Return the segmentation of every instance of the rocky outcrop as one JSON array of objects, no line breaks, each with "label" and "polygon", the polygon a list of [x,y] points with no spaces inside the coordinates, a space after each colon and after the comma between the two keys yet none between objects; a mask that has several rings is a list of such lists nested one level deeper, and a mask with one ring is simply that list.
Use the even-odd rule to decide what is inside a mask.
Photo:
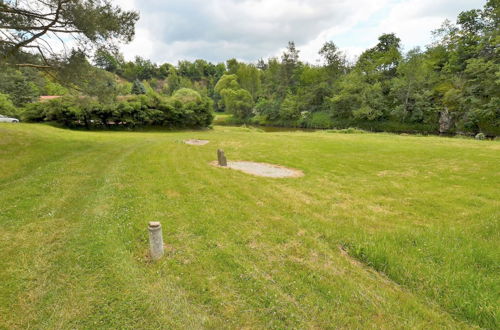
[{"label": "rocky outcrop", "polygon": [[440,112],[439,125],[439,132],[442,133],[448,133],[453,126],[453,120],[451,115],[447,109],[445,108],[444,110]]}]

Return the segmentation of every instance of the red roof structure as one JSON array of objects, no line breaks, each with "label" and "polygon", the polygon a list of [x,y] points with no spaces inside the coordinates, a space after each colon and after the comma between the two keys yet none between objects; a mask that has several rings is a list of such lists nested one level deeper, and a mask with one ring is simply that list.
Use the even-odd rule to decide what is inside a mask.
[{"label": "red roof structure", "polygon": [[50,100],[59,98],[62,96],[56,95],[47,95],[43,96],[40,96],[39,101],[41,102]]}]

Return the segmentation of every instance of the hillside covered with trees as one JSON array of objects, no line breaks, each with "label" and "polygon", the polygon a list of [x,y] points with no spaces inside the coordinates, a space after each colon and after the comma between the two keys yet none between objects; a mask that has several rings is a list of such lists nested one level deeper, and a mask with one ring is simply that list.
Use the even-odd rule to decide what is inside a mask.
[{"label": "hillside covered with trees", "polygon": [[[56,121],[68,126],[107,126],[111,123],[121,123],[125,125],[210,126],[213,111],[223,111],[233,114],[231,122],[290,127],[323,128],[359,127],[363,129],[402,132],[484,134],[494,137],[500,133],[500,35],[499,31],[500,7],[498,0],[489,0],[483,8],[462,12],[454,23],[447,21],[434,33],[434,42],[424,50],[417,48],[404,53],[400,38],[391,33],[381,35],[376,45],[366,50],[353,62],[349,62],[334,42],[328,42],[318,51],[324,60],[320,66],[299,61],[299,50],[292,41],[280,57],[259,60],[255,65],[231,59],[224,63],[214,64],[201,59],[194,61],[181,61],[176,65],[165,63],[160,65],[140,57],[128,62],[115,48],[98,48],[93,57],[88,58],[79,53],[72,53],[70,63],[78,63],[78,82],[65,78],[76,74],[69,65],[66,74],[55,76],[39,68],[4,66],[0,72],[0,112],[9,115],[20,115],[23,119],[33,121]],[[33,103],[41,95],[65,95],[64,98],[43,103]]]}]

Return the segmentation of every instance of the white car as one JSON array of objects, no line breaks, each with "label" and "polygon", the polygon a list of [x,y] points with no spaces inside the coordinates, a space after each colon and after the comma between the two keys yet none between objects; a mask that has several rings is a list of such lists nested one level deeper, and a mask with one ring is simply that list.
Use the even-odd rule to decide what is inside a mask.
[{"label": "white car", "polygon": [[19,123],[19,119],[7,117],[2,115],[0,115],[0,123],[4,122],[9,123]]}]

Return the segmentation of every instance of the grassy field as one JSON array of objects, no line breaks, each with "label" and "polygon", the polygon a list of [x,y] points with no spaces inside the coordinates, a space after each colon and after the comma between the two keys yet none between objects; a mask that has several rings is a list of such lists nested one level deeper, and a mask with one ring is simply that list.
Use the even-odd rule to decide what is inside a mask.
[{"label": "grassy field", "polygon": [[[266,133],[251,129],[216,126],[214,130],[173,132],[89,132],[64,130],[42,125],[0,124],[0,329],[42,328],[348,328],[499,328],[500,275],[500,146],[499,142],[383,134],[344,134],[328,132],[284,132]],[[304,170],[303,178],[278,179],[262,178],[210,166],[218,148],[224,149],[229,159],[268,162]],[[158,262],[148,261],[147,221],[162,221],[166,256]],[[190,146],[181,142],[187,138],[209,139],[208,146]]]}]

